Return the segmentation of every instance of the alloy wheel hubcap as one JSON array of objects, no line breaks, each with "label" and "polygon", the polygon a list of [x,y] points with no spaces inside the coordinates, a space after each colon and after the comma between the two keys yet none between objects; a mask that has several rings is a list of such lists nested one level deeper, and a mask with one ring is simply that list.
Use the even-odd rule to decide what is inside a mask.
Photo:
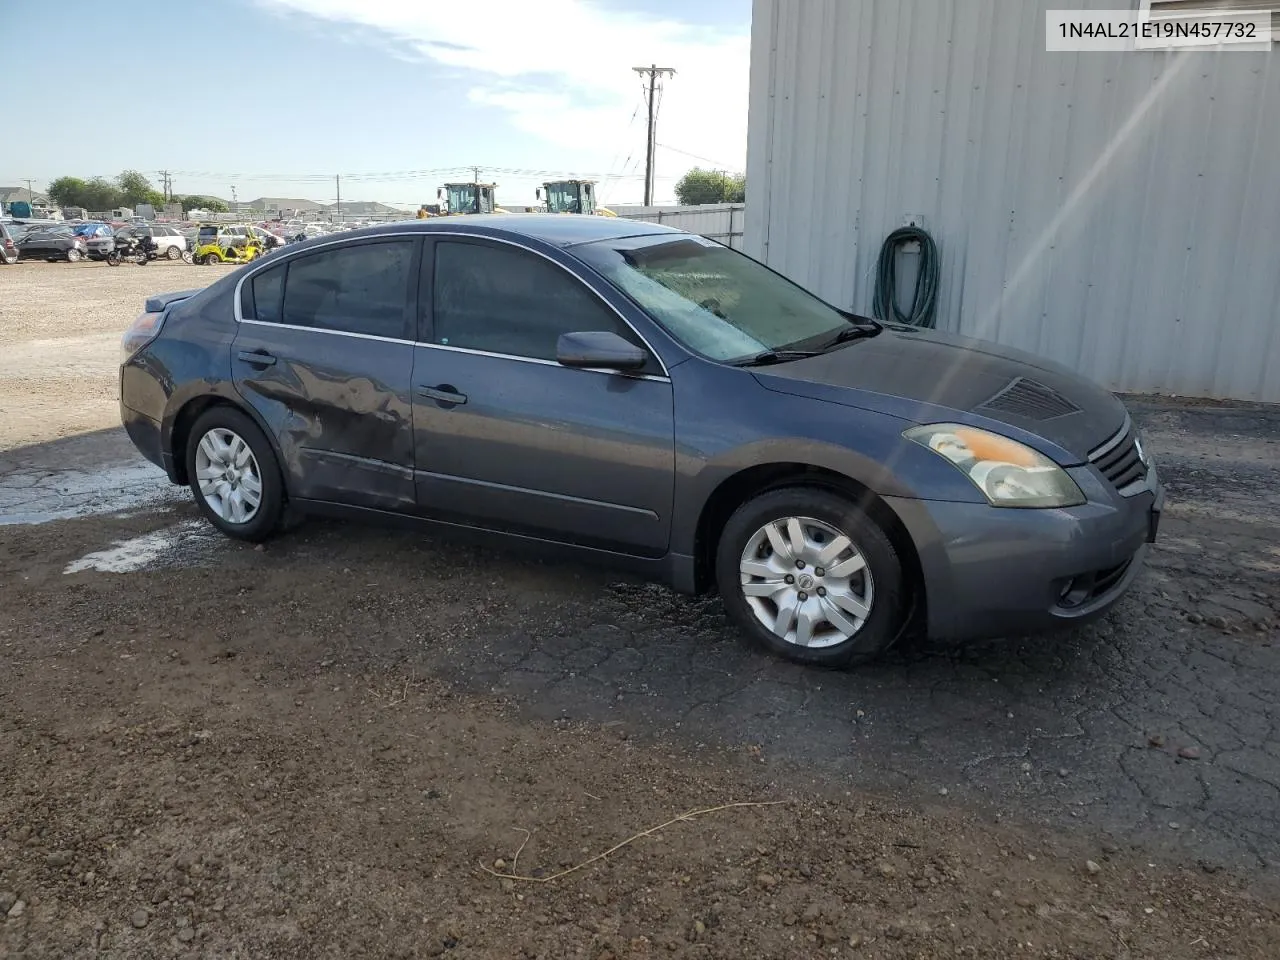
[{"label": "alloy wheel hubcap", "polygon": [[848,536],[823,521],[805,517],[788,517],[766,523],[748,540],[740,560],[741,587],[744,598],[761,624],[781,639],[801,647],[818,648],[838,645],[858,633],[870,615],[873,604],[873,581],[865,558]]},{"label": "alloy wheel hubcap", "polygon": [[248,444],[234,431],[224,428],[213,428],[202,437],[196,450],[195,467],[199,489],[209,508],[220,518],[229,523],[241,524],[250,522],[259,510],[262,493],[261,474],[257,460]]}]

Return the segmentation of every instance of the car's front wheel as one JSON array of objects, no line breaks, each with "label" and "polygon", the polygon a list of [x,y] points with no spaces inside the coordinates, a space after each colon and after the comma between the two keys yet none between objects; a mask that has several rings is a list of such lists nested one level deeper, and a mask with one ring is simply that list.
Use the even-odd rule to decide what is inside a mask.
[{"label": "car's front wheel", "polygon": [[170,245],[166,251],[166,258],[171,261],[176,261],[182,258],[183,249],[176,245]]},{"label": "car's front wheel", "polygon": [[228,536],[253,542],[267,539],[279,526],[284,506],[283,482],[274,452],[262,431],[248,416],[230,407],[216,407],[199,416],[190,433],[186,455],[187,476],[195,498],[206,518]]},{"label": "car's front wheel", "polygon": [[69,248],[66,253],[66,260],[70,263],[74,263],[79,261],[82,255],[79,249],[75,247]]},{"label": "car's front wheel", "polygon": [[848,498],[817,488],[791,487],[766,492],[740,506],[725,524],[716,553],[716,580],[728,612],[759,646],[789,659],[810,664],[845,666],[873,658],[893,643],[903,623],[903,567],[892,543],[878,524]]}]

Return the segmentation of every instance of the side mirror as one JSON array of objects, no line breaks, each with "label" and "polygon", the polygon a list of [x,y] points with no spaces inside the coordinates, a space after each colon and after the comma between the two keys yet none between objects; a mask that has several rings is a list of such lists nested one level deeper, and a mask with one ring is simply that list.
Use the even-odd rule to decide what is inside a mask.
[{"label": "side mirror", "polygon": [[557,361],[564,366],[579,368],[599,368],[617,370],[635,370],[644,366],[647,360],[645,351],[610,331],[567,332],[558,338],[556,354]]}]

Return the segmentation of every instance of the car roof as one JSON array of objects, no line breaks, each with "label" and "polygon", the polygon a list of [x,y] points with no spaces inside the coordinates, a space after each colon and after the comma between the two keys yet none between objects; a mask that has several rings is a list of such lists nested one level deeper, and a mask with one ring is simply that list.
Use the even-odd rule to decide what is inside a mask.
[{"label": "car roof", "polygon": [[530,238],[563,247],[603,240],[668,233],[678,234],[683,232],[668,226],[642,221],[600,216],[565,214],[470,214],[381,224],[347,232],[343,239],[353,239],[365,234],[396,232],[414,233],[463,232],[509,238]]}]

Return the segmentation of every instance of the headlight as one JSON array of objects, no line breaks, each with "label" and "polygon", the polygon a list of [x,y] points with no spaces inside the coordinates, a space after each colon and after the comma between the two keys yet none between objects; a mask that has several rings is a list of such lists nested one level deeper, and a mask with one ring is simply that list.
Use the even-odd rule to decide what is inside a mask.
[{"label": "headlight", "polygon": [[1010,507],[1063,507],[1083,504],[1085,499],[1078,486],[1061,467],[1033,449],[1006,437],[973,427],[946,423],[918,426],[903,432],[905,437],[930,449],[950,462],[973,482],[993,506]]}]

